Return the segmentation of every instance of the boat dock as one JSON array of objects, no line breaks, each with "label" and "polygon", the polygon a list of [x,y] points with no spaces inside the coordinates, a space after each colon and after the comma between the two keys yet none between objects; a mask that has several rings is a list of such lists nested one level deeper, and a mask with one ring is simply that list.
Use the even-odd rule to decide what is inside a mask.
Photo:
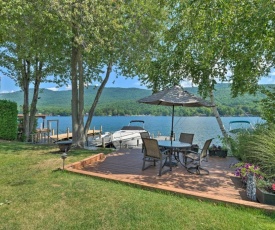
[{"label": "boat dock", "polygon": [[[72,133],[70,132],[68,132],[66,133],[54,135],[50,135],[49,138],[54,142],[58,141],[62,141],[72,139]],[[87,134],[87,137],[98,135],[100,135],[102,131],[103,130],[89,130]]]},{"label": "boat dock", "polygon": [[[32,134],[31,133],[32,143],[51,143],[59,141],[63,141],[72,139],[72,133],[71,133],[68,128],[66,133],[56,134],[54,134],[54,130],[50,130],[50,129],[45,128],[43,129],[38,129],[37,128],[36,133]],[[102,130],[97,130],[93,129],[88,131],[87,136],[88,137],[99,135],[102,133]]]}]

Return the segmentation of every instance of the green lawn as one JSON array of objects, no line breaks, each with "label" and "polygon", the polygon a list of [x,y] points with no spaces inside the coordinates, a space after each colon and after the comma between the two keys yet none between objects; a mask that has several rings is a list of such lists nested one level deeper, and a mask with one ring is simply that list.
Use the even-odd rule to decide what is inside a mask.
[{"label": "green lawn", "polygon": [[[62,171],[57,169],[63,166],[57,146],[47,146],[0,141],[0,229],[95,229],[206,229],[275,229],[275,214],[263,212],[259,210],[219,204],[181,197],[162,192],[150,191],[135,187]],[[94,152],[86,150],[73,150],[69,152],[66,164],[78,161],[98,152]]]}]

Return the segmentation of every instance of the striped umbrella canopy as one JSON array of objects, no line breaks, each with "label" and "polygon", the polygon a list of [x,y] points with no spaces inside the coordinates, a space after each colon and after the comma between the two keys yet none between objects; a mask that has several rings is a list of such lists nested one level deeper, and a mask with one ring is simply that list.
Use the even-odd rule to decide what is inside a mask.
[{"label": "striped umbrella canopy", "polygon": [[144,103],[148,104],[157,105],[172,106],[172,120],[171,137],[171,141],[173,136],[174,114],[174,106],[195,107],[211,107],[215,106],[213,105],[209,102],[186,91],[180,86],[177,85],[170,88],[165,89],[162,91],[160,91],[142,99],[138,100],[139,103]]}]

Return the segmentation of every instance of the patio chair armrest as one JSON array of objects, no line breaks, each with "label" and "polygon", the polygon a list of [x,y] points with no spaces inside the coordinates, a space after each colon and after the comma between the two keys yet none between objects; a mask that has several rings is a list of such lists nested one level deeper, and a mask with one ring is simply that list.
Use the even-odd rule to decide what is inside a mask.
[{"label": "patio chair armrest", "polygon": [[187,155],[188,153],[192,153],[198,155],[199,155],[199,152],[198,152],[191,150],[187,150]]}]

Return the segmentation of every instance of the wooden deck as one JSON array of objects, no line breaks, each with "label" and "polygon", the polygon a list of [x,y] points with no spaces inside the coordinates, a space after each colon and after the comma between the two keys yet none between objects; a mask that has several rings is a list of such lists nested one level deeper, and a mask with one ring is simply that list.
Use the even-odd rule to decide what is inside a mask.
[{"label": "wooden deck", "polygon": [[86,175],[112,180],[124,182],[124,183],[138,185],[144,188],[151,189],[157,189],[182,195],[195,197],[201,200],[203,199],[234,204],[263,209],[270,211],[275,211],[275,206],[261,204],[257,202],[250,201],[246,196],[246,192],[239,178],[233,175],[234,169],[230,167],[230,166],[238,161],[233,157],[222,158],[216,157],[209,157],[208,162],[204,162],[204,166],[210,171],[210,175],[196,175],[188,173],[185,167],[179,164],[170,171],[168,167],[166,167],[167,171],[161,177],[157,176],[157,171],[158,167],[150,167],[143,171],[141,170],[142,164],[142,159],[143,155],[140,149],[122,149],[108,155],[99,154],[67,166],[64,168],[69,171]]}]

